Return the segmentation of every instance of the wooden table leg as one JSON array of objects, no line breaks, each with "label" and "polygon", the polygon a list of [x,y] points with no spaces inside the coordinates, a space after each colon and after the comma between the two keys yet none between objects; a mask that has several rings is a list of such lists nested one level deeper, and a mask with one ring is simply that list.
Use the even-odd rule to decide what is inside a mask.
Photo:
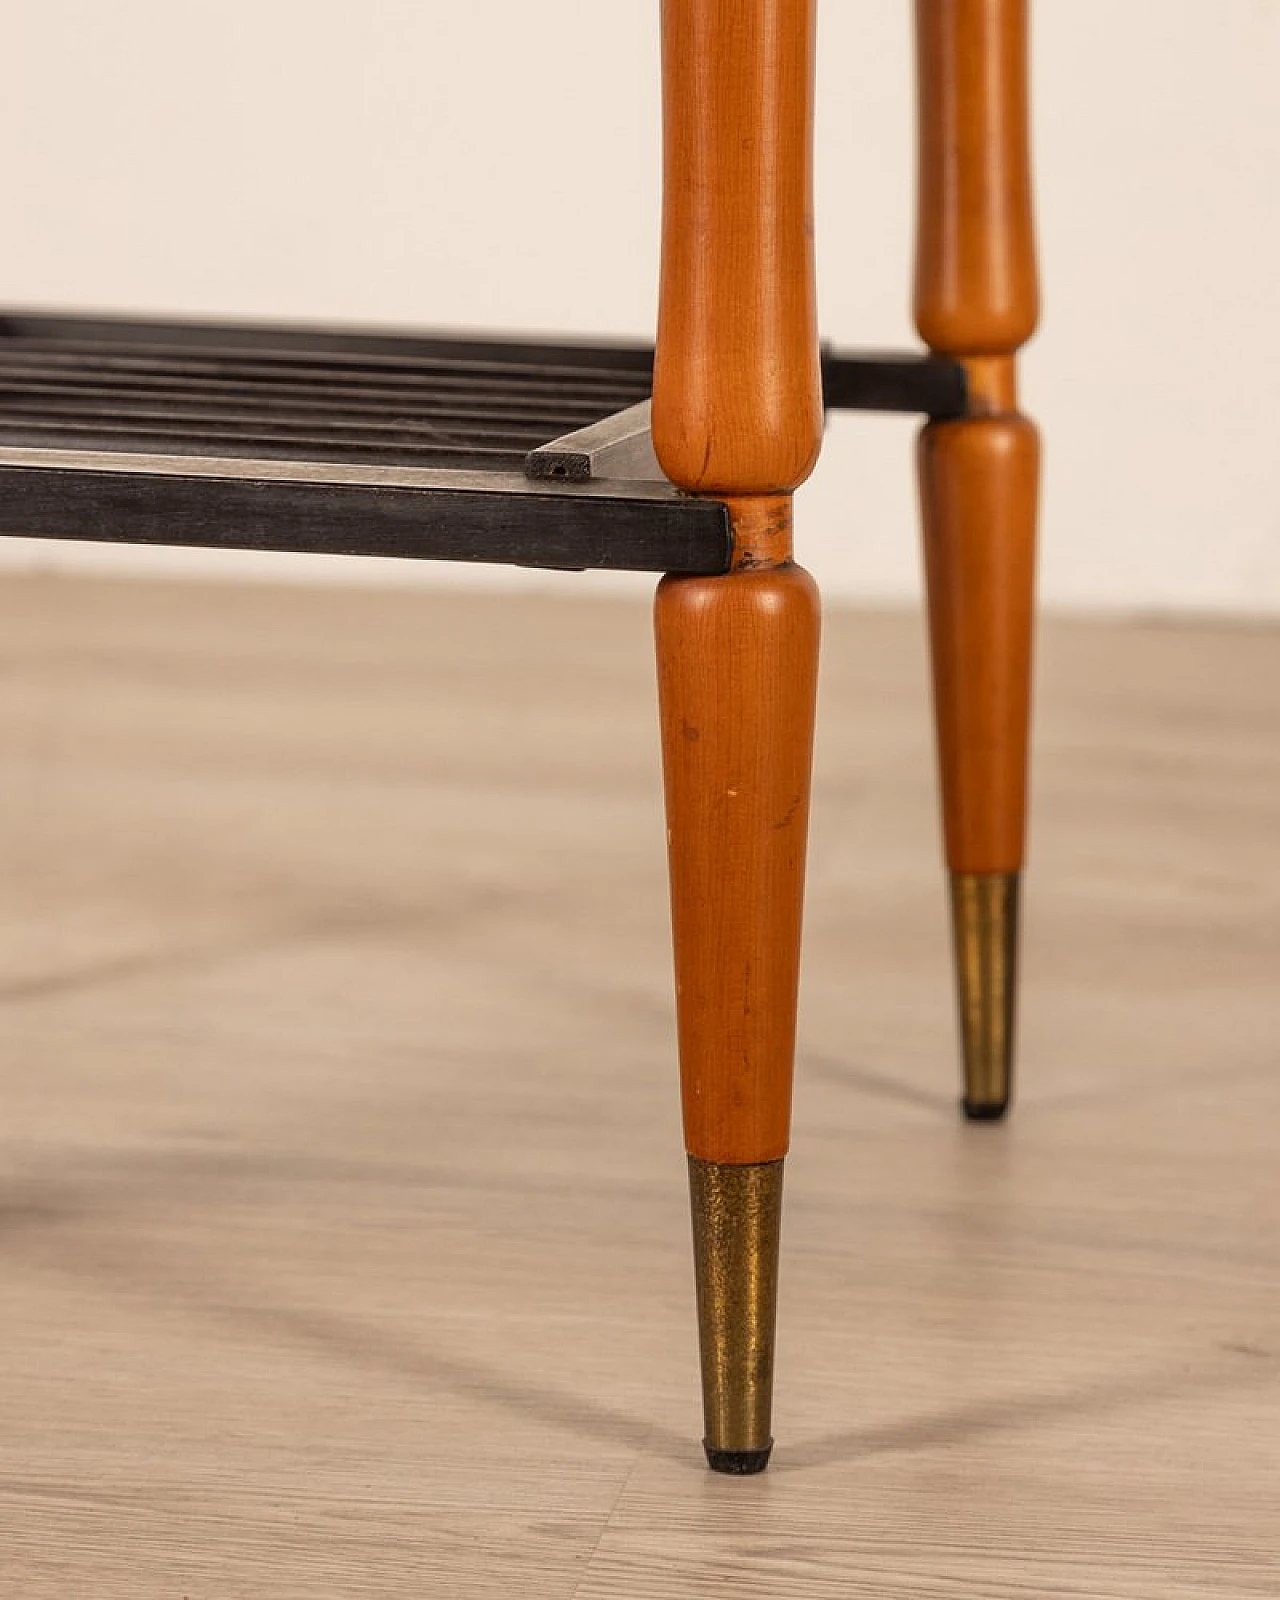
[{"label": "wooden table leg", "polygon": [[781,1173],[788,1140],[819,624],[816,586],[791,559],[791,492],[811,471],[820,447],[822,419],[812,266],[811,139],[815,0],[663,0],[664,192],[662,273],[653,403],[653,440],[662,469],[682,489],[727,500],[734,531],[734,569],[723,577],[663,579],[656,600],[656,635],[669,844],[681,1075],[692,1192],[707,1456],[714,1470],[759,1472],[769,1460]]},{"label": "wooden table leg", "polygon": [[915,317],[929,348],[962,360],[968,374],[971,416],[924,427],[918,451],[946,858],[950,870],[966,1115],[998,1120],[1008,1108],[1012,1084],[1019,892],[1024,846],[1039,447],[1037,430],[1017,409],[1015,352],[1033,333],[1038,315],[1027,127],[1027,0],[916,0],[920,132]]}]

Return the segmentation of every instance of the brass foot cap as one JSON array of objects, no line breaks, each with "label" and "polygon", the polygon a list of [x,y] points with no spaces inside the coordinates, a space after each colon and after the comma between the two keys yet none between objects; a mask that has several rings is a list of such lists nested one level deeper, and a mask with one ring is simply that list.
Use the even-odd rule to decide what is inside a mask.
[{"label": "brass foot cap", "polygon": [[768,1465],[773,1445],[772,1439],[765,1448],[753,1450],[725,1450],[716,1448],[704,1440],[704,1448],[710,1469],[715,1472],[728,1475],[753,1475],[763,1472]]},{"label": "brass foot cap", "polygon": [[998,1122],[1004,1119],[1009,1108],[1009,1100],[994,1103],[979,1102],[964,1098],[961,1102],[965,1120],[979,1122]]},{"label": "brass foot cap", "polygon": [[951,879],[952,913],[964,1086],[963,1111],[968,1120],[1001,1121],[1011,1100],[1017,977],[1019,875],[1015,873],[953,873]]}]

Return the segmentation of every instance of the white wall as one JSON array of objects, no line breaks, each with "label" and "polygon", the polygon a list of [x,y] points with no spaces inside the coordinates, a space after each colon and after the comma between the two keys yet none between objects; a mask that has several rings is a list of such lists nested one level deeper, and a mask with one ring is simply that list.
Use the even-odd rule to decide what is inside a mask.
[{"label": "white wall", "polygon": [[[655,300],[658,136],[655,0],[472,0],[466,5],[386,0],[7,0],[0,140],[5,217],[0,252],[0,304],[649,334]],[[1035,89],[1045,326],[1025,360],[1025,398],[1047,433],[1043,596],[1059,606],[1280,613],[1280,214],[1280,0],[1036,0]],[[913,342],[908,313],[912,155],[909,0],[823,0],[819,129],[819,252],[824,334],[869,347]],[[802,554],[832,594],[908,598],[919,586],[908,421],[839,417],[803,506]],[[367,578],[353,563],[49,547],[10,543],[8,560]],[[369,565],[376,580],[476,581],[471,570]]]}]

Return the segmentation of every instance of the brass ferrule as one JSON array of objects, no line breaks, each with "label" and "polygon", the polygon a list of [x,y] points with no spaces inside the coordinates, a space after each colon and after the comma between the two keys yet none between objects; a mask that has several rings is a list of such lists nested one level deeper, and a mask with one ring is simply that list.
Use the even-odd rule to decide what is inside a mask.
[{"label": "brass ferrule", "polygon": [[712,1470],[740,1475],[762,1471],[772,1448],[771,1421],[783,1160],[738,1166],[689,1158],[705,1430],[704,1447]]},{"label": "brass ferrule", "polygon": [[1012,1092],[1017,980],[1019,873],[952,873],[951,902],[964,1089],[963,1110],[972,1120],[998,1120],[1005,1114]]}]

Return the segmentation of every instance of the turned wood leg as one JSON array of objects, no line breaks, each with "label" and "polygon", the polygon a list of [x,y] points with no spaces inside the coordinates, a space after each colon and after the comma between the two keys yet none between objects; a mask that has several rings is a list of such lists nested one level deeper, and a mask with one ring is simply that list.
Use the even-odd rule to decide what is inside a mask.
[{"label": "turned wood leg", "polygon": [[921,436],[918,450],[946,859],[950,871],[965,1110],[972,1119],[999,1118],[1008,1106],[1012,1082],[1019,884],[1023,857],[1034,572],[1034,542],[1038,441],[1034,426],[1020,418],[1001,418],[931,424]]},{"label": "turned wood leg", "polygon": [[966,1116],[984,1121],[1003,1117],[1012,1094],[1020,881],[1023,862],[1031,674],[1039,443],[1036,429],[1016,408],[1016,352],[1035,329],[1038,313],[1027,132],[1027,0],[916,0],[920,127],[915,312],[920,333],[933,350],[962,360],[970,394],[966,419],[926,425],[918,449],[942,811],[951,900]]},{"label": "turned wood leg", "polygon": [[710,578],[666,578],[659,588],[655,612],[685,1138],[689,1158],[707,1449],[713,1468],[744,1473],[765,1466],[770,1448],[774,1324],[782,1170],[788,1145],[819,628],[817,589],[804,571],[789,565]]},{"label": "turned wood leg", "polygon": [[684,491],[725,500],[733,529],[733,572],[715,578],[664,578],[656,600],[656,634],[671,878],[681,1075],[692,1204],[707,1457],[713,1470],[740,1474],[762,1470],[769,1458],[782,1162],[788,1139],[819,620],[815,587],[791,559],[791,491],[810,473],[820,446],[822,417],[812,269],[811,132],[815,0],[663,0],[664,184],[662,273],[652,415],[653,445],[666,475]]}]

